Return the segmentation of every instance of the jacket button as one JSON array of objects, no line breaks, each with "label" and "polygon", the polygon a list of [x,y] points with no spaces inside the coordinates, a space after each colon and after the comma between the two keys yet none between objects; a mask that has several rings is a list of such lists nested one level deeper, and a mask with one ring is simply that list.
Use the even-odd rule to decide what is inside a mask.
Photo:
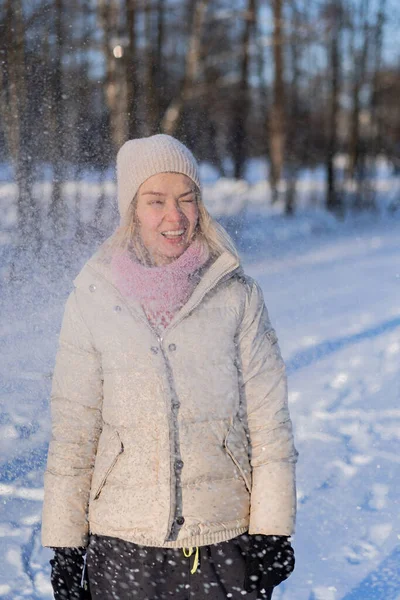
[{"label": "jacket button", "polygon": [[175,351],[176,349],[176,345],[174,343],[170,343],[168,347],[171,352]]},{"label": "jacket button", "polygon": [[151,348],[151,352],[154,354],[158,354],[159,350],[156,346],[152,346]]},{"label": "jacket button", "polygon": [[179,409],[180,407],[180,402],[178,401],[173,401],[172,406],[173,409]]},{"label": "jacket button", "polygon": [[96,290],[96,285],[92,284],[90,286],[89,284],[89,289],[92,293],[93,292]]},{"label": "jacket button", "polygon": [[176,470],[179,470],[183,468],[184,464],[182,460],[179,460],[175,461],[175,466]]},{"label": "jacket button", "polygon": [[117,312],[121,312],[122,308],[121,310],[121,306],[117,305],[114,307],[114,311]]},{"label": "jacket button", "polygon": [[177,517],[176,520],[177,525],[181,526],[182,525],[184,524],[185,520],[183,516],[179,516],[181,517]]}]

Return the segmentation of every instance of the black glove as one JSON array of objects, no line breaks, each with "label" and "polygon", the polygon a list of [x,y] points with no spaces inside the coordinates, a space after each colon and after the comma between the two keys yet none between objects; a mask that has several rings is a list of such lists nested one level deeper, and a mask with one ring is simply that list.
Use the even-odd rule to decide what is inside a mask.
[{"label": "black glove", "polygon": [[278,585],[288,578],[294,569],[295,564],[294,551],[288,537],[282,536],[251,535],[250,537],[248,552],[246,558],[246,566],[244,588],[249,593],[256,590],[260,593],[263,589],[266,590],[266,595],[272,592],[272,588]]},{"label": "black glove", "polygon": [[50,561],[51,567],[51,582],[56,600],[91,600],[86,567],[86,548],[54,548],[55,553],[54,558]]}]

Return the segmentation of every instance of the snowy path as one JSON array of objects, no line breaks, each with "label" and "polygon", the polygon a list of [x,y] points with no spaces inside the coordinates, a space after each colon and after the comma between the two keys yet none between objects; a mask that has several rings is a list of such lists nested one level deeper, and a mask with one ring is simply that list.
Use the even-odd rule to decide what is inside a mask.
[{"label": "snowy path", "polygon": [[[399,224],[380,224],[311,237],[281,251],[269,248],[246,262],[248,272],[260,281],[290,374],[290,399],[300,457],[298,474],[299,514],[296,538],[297,568],[290,580],[274,593],[277,600],[400,600],[400,402],[400,267]],[[22,598],[51,598],[46,564],[51,552],[40,548],[39,527],[42,492],[41,472],[49,430],[47,402],[58,327],[68,284],[62,283],[57,298],[35,297],[28,293],[3,300],[0,345],[1,410],[0,415],[0,598],[15,600]]]},{"label": "snowy path", "polygon": [[270,312],[277,329],[290,374],[290,398],[300,456],[298,473],[299,505],[298,527],[295,542],[298,557],[296,572],[276,597],[288,600],[398,600],[400,596],[400,575],[398,567],[400,548],[400,371],[400,254],[398,226],[381,227],[358,231],[357,235],[331,236],[311,241],[307,250],[269,264],[265,261],[253,264],[249,270],[261,282]]}]

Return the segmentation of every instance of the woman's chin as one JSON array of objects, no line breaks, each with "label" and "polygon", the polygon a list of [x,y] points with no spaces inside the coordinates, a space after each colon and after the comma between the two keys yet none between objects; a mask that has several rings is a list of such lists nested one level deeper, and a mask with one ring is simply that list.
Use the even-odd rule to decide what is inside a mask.
[{"label": "woman's chin", "polygon": [[189,245],[188,240],[163,239],[157,250],[154,255],[157,259],[165,263],[170,262],[180,257],[187,249]]},{"label": "woman's chin", "polygon": [[180,257],[184,253],[188,246],[186,245],[177,245],[158,251],[154,256],[155,263],[158,267],[172,262]]}]

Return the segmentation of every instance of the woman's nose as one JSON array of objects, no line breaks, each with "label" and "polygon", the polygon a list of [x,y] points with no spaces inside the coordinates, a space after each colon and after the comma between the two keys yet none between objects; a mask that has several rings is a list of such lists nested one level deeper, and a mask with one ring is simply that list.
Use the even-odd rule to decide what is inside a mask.
[{"label": "woman's nose", "polygon": [[180,207],[178,203],[172,203],[167,206],[166,215],[167,220],[175,222],[179,222],[182,218],[183,214]]}]

